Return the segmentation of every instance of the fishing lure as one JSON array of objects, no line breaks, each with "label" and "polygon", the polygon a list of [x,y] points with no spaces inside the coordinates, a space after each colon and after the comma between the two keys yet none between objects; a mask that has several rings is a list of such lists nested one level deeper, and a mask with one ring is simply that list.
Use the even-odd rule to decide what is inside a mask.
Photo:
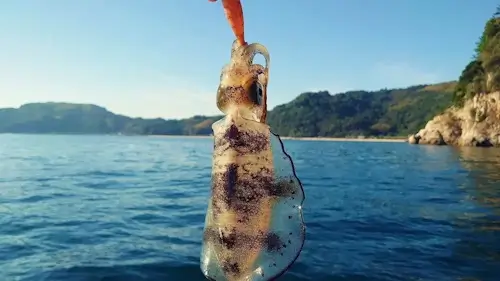
[{"label": "fishing lure", "polygon": [[[244,37],[244,20],[242,6],[240,0],[222,0],[223,5],[225,14],[228,21],[236,37],[239,44],[242,45],[246,45]],[[215,2],[218,0],[209,0],[209,2]]]},{"label": "fishing lure", "polygon": [[[243,44],[238,38],[233,43],[230,62],[223,68],[217,93],[217,106],[226,116],[213,124],[214,142],[211,195],[206,215],[201,256],[201,270],[209,280],[220,281],[262,281],[273,280],[283,274],[299,256],[305,240],[305,229],[302,212],[302,205],[305,196],[301,183],[296,174],[292,159],[286,152],[279,136],[271,132],[270,127],[266,124],[267,110],[267,89],[270,57],[266,48],[259,43]],[[265,66],[253,63],[253,59],[258,53],[265,57]]]}]

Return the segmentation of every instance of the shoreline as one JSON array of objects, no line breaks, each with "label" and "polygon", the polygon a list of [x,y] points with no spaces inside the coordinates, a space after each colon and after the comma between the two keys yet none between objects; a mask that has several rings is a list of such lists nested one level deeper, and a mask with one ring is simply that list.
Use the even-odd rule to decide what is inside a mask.
[{"label": "shoreline", "polygon": [[[407,139],[402,137],[384,138],[360,138],[352,137],[354,138],[331,137],[289,137],[279,136],[283,140],[311,141],[324,141],[347,142],[377,142],[408,143]],[[214,137],[210,135],[134,135],[112,134],[67,134],[55,133],[51,134],[35,133],[0,133],[0,135],[38,135],[55,136],[59,135],[76,136],[121,136],[140,137],[163,138],[190,138],[207,139]]]},{"label": "shoreline", "polygon": [[[407,138],[350,138],[328,137],[279,137],[283,140],[287,140],[310,141],[324,141],[347,142],[393,142],[393,143],[397,142],[402,143],[407,142]],[[149,135],[147,137],[171,138],[197,138],[204,139],[213,138],[213,136],[199,135],[200,136],[194,135]]]},{"label": "shoreline", "polygon": [[347,142],[407,142],[407,140],[402,138],[348,138],[328,137],[281,137],[281,139],[291,140],[310,141],[326,141]]}]

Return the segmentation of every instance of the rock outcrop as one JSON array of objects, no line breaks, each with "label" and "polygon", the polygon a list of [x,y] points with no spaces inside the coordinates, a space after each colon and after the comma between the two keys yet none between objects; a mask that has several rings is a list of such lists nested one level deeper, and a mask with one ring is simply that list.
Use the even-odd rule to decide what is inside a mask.
[{"label": "rock outcrop", "polygon": [[447,145],[462,146],[481,146],[485,147],[494,146],[500,146],[500,91],[488,94],[479,94],[464,103],[463,107],[452,107],[448,109],[442,114],[435,117],[426,124],[425,128],[421,129],[418,133],[409,137],[408,142],[415,144]]},{"label": "rock outcrop", "polygon": [[491,18],[487,20],[483,32],[476,45],[475,53],[470,62],[464,68],[458,80],[453,93],[453,106],[427,123],[424,129],[409,138],[409,143],[423,144],[466,146],[480,146],[484,147],[495,146],[500,146],[500,5]]}]

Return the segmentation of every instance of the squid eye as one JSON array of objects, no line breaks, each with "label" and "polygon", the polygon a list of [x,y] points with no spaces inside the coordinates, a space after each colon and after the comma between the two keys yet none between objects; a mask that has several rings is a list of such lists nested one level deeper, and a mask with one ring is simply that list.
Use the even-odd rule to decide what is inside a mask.
[{"label": "squid eye", "polygon": [[249,96],[252,102],[257,105],[261,105],[262,104],[263,94],[263,90],[262,85],[257,81],[255,81],[250,85],[249,90]]}]

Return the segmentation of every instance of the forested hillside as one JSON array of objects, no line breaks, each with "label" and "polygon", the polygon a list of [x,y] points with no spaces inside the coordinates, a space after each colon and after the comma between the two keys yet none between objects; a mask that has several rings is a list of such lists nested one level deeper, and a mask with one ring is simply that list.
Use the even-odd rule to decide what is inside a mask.
[{"label": "forested hillside", "polygon": [[[455,82],[449,82],[436,85],[415,86],[403,89],[386,89],[378,91],[356,91],[331,95],[327,92],[303,93],[290,102],[276,107],[269,112],[268,122],[274,131],[283,136],[305,137],[326,136],[338,137],[363,135],[368,136],[401,136],[416,130],[432,117],[450,105]],[[0,109],[0,133],[64,133],[87,134],[124,134],[147,135],[211,135],[211,124],[223,116],[196,116],[187,119],[173,120],[132,118],[122,115],[115,114],[102,107],[86,104],[54,103],[30,103],[17,108],[8,108]]]}]

